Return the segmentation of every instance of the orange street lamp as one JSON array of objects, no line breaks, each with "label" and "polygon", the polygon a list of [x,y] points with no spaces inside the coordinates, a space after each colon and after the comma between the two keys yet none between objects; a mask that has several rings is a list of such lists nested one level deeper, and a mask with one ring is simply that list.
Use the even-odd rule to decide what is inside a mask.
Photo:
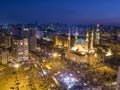
[{"label": "orange street lamp", "polygon": [[53,57],[55,58],[59,55],[57,53],[53,53]]},{"label": "orange street lamp", "polygon": [[19,64],[15,64],[14,67],[17,69],[16,74],[16,80],[17,90],[19,90],[19,88],[18,83],[19,85],[18,74],[17,76],[18,72],[18,69],[20,65]]}]

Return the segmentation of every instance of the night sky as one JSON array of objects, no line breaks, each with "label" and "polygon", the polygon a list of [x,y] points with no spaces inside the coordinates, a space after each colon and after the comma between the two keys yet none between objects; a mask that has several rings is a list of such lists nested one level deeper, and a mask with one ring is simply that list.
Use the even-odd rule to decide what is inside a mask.
[{"label": "night sky", "polygon": [[0,23],[5,23],[3,24],[10,23],[33,23],[36,21],[38,21],[40,23],[55,23],[60,22],[58,23],[76,24],[98,24],[96,23],[105,24],[119,24],[120,22],[120,0],[0,0]]}]

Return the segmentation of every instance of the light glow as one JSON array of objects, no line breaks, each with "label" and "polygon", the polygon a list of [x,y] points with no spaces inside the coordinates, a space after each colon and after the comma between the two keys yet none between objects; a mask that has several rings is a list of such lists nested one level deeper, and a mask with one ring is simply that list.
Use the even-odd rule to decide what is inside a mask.
[{"label": "light glow", "polygon": [[15,64],[14,67],[18,69],[20,65],[19,64]]}]

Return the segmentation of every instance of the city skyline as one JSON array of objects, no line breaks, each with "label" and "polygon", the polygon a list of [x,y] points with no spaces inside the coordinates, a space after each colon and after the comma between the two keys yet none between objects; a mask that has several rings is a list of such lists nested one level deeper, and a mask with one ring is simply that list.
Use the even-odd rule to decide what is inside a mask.
[{"label": "city skyline", "polygon": [[25,0],[27,1],[21,0],[18,1],[14,0],[13,1],[7,0],[1,0],[0,3],[0,13],[1,11],[0,20],[0,24],[15,23],[33,23],[36,21],[39,23],[58,23],[75,24],[98,24],[96,23],[105,24],[119,24],[120,22],[120,14],[119,10],[120,6],[119,5],[120,1],[118,0],[98,0],[100,1],[92,0],[56,0]]},{"label": "city skyline", "polygon": [[0,0],[0,82],[0,90],[120,90],[120,14],[119,10],[120,6],[120,0]]}]

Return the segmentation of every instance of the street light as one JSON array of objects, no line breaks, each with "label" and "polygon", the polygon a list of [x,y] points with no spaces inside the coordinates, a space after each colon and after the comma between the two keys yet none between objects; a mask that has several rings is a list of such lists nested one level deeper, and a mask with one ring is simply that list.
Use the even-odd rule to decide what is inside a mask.
[{"label": "street light", "polygon": [[96,65],[98,61],[98,56],[96,52],[94,55],[94,60]]},{"label": "street light", "polygon": [[58,55],[58,53],[53,53],[53,57],[56,58]]},{"label": "street light", "polygon": [[17,64],[14,64],[14,66],[17,70],[16,74],[17,76],[19,66],[21,65]]},{"label": "street light", "polygon": [[18,69],[20,65],[18,64],[14,64],[14,67],[17,69],[16,74],[16,82],[15,82],[17,86],[17,90],[19,90],[18,84],[19,86],[18,74],[17,76],[18,72]]},{"label": "street light", "polygon": [[20,65],[19,64],[15,64],[14,66],[18,71],[18,69]]},{"label": "street light", "polygon": [[96,52],[94,55],[95,59],[97,56]]}]

